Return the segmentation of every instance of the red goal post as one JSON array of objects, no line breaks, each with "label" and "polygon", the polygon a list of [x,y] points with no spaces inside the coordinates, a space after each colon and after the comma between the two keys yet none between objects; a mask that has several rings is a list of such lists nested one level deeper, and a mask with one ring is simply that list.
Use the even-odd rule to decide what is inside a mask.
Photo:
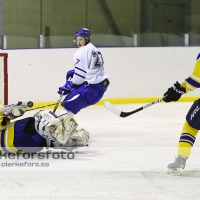
[{"label": "red goal post", "polygon": [[4,53],[0,52],[0,104],[3,105],[7,105],[8,103],[8,53]]}]

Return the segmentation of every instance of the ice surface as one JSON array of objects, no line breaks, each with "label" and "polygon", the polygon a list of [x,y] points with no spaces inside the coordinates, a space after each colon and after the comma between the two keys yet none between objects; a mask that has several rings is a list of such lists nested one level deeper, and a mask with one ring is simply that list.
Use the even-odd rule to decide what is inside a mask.
[{"label": "ice surface", "polygon": [[[81,111],[75,118],[81,127],[83,127],[90,131],[92,135],[92,143],[90,147],[79,148],[74,159],[55,159],[51,158],[43,160],[37,158],[31,159],[0,159],[0,164],[7,162],[12,163],[16,162],[21,163],[48,163],[50,167],[4,167],[0,166],[0,176],[1,192],[0,199],[9,200],[66,200],[85,200],[158,200],[196,200],[200,199],[200,192],[199,188],[200,178],[200,142],[198,136],[190,157],[187,161],[186,168],[181,176],[175,176],[167,174],[167,166],[169,162],[172,162],[177,154],[177,146],[182,127],[185,120],[185,116],[192,103],[160,103],[139,112],[126,118],[121,118],[108,111],[102,106],[93,106]],[[139,108],[143,104],[134,104],[130,105],[116,105],[120,110],[129,111]]]}]

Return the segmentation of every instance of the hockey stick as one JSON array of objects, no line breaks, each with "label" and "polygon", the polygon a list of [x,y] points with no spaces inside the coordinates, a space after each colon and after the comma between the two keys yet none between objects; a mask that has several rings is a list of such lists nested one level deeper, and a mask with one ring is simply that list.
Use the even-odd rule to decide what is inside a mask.
[{"label": "hockey stick", "polygon": [[104,106],[110,111],[115,114],[123,118],[127,117],[128,116],[138,112],[142,110],[158,103],[162,101],[166,96],[163,97],[143,106],[135,110],[129,112],[125,112],[121,111],[108,101],[106,101],[104,102]]},{"label": "hockey stick", "polygon": [[55,111],[56,111],[58,106],[61,101],[62,98],[64,94],[64,93],[63,91],[60,95],[60,97],[57,102],[54,108],[53,113],[55,113]]},{"label": "hockey stick", "polygon": [[[70,99],[62,102],[57,103],[59,102],[51,104],[49,104],[42,106],[31,109],[25,110],[27,111],[31,111],[37,109],[43,108],[55,105],[58,103],[58,105],[61,103],[68,102],[72,101],[79,97],[80,94],[78,94],[76,95]],[[60,100],[60,99],[59,98],[59,100]],[[54,107],[54,109],[55,109],[55,108]]]},{"label": "hockey stick", "polygon": [[[74,100],[78,98],[80,94],[78,94],[76,95],[70,99],[62,102],[60,102],[61,98],[58,99],[60,100],[56,103],[51,104],[47,104],[47,105],[34,108],[26,110],[27,111],[25,112],[34,110],[47,107],[55,105],[59,104],[57,105],[61,104],[59,103],[69,102]],[[33,106],[33,102],[29,101],[27,104],[28,107],[32,107]],[[5,114],[7,115],[0,116],[0,118],[2,118],[10,116],[10,114]]]}]

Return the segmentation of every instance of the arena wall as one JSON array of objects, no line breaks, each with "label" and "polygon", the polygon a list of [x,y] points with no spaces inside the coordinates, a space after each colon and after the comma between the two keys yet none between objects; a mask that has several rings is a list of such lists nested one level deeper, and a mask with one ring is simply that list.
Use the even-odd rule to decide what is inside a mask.
[{"label": "arena wall", "polygon": [[[177,81],[181,82],[191,74],[198,54],[200,51],[200,47],[160,47],[144,48],[136,47],[134,48],[99,48],[103,56],[105,64],[105,68],[110,77],[110,81],[111,83],[103,99],[100,104],[106,99],[110,100],[114,103],[128,103],[149,102],[163,95],[167,88]],[[61,49],[35,49],[13,50],[0,50],[2,52],[8,52],[8,72],[9,84],[8,88],[9,98],[9,104],[20,100],[24,101],[45,102],[50,102],[55,101],[60,97],[57,93],[57,88],[65,83],[65,75],[67,71],[73,68],[73,55],[77,48],[65,48]],[[198,98],[200,92],[198,90],[189,93],[182,98],[182,101],[193,101],[194,98]]]}]

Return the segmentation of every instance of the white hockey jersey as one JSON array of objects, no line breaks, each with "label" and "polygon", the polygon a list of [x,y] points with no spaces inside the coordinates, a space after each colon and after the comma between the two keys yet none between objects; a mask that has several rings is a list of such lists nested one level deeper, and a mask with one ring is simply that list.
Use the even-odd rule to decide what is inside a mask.
[{"label": "white hockey jersey", "polygon": [[79,85],[86,81],[90,84],[94,84],[102,82],[104,79],[108,78],[108,76],[105,71],[103,65],[104,63],[102,55],[95,46],[91,43],[90,43],[85,46],[81,47],[75,52],[73,57],[74,63],[74,68],[75,72],[73,77],[71,80],[75,85]]}]

